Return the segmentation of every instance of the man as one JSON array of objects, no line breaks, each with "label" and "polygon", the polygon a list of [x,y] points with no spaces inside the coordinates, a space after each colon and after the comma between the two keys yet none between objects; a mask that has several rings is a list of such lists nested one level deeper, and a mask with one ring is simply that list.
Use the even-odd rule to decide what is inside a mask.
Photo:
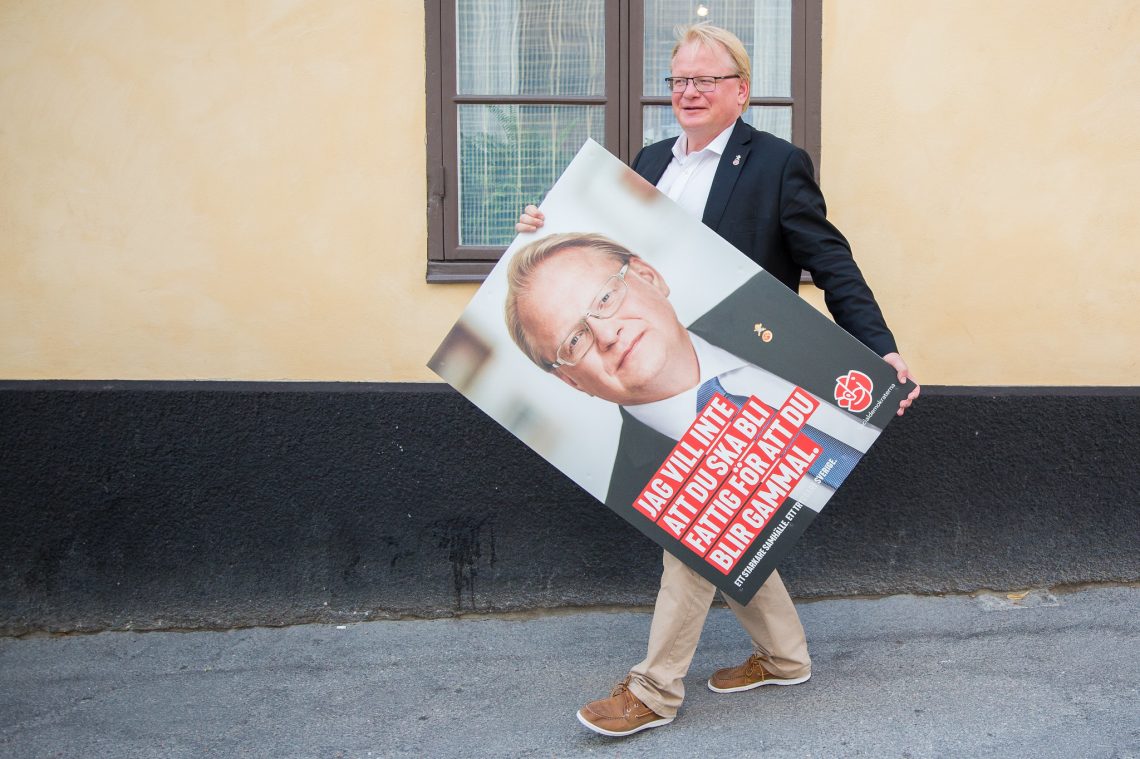
[{"label": "man", "polygon": [[[793,290],[797,290],[801,268],[810,272],[837,324],[884,358],[896,371],[900,383],[910,379],[909,371],[842,235],[829,222],[809,157],[798,147],[748,126],[738,117],[746,110],[750,91],[751,64],[741,42],[729,32],[706,24],[685,29],[673,50],[670,82],[673,112],[684,133],[678,138],[657,143],[642,150],[632,164],[634,170]],[[715,591],[709,582],[666,552],[663,559],[664,569],[652,623],[647,657],[605,698],[586,705],[577,715],[585,726],[604,735],[620,736],[671,723],[684,697],[683,682]],[[792,685],[810,678],[810,662],[802,626],[778,575],[774,573],[746,607],[726,600],[753,640],[753,653],[742,665],[717,671],[708,682],[716,692],[736,692],[771,684]],[[537,207],[528,205],[515,228],[520,232],[536,231],[544,221]],[[588,392],[603,386],[581,382],[570,375],[574,367],[552,361],[551,370]],[[918,386],[899,405],[900,416],[919,394]],[[592,331],[607,320],[584,319]],[[671,369],[660,381],[677,381]],[[595,335],[592,353],[605,341]],[[664,368],[667,355],[653,354]],[[630,389],[649,386],[630,381]],[[624,366],[620,361],[612,366],[620,373]]]}]

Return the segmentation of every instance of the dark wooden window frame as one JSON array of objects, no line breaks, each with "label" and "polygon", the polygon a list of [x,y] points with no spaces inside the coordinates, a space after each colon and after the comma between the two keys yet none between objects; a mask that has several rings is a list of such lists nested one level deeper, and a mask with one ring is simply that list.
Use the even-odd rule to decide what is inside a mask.
[{"label": "dark wooden window frame", "polygon": [[[457,94],[455,55],[456,47],[455,0],[425,0],[426,34],[426,70],[427,210],[428,236],[427,281],[437,283],[483,281],[501,254],[504,248],[458,245],[458,106],[468,104],[604,105],[605,109],[605,147],[627,163],[640,147],[643,105],[670,105],[670,98],[641,96],[643,49],[642,1],[638,0],[606,0],[606,93],[605,97],[463,96]],[[820,105],[822,0],[793,0],[791,84],[791,98],[751,98],[751,105],[792,106],[792,141],[809,151],[818,173],[820,162]]]}]

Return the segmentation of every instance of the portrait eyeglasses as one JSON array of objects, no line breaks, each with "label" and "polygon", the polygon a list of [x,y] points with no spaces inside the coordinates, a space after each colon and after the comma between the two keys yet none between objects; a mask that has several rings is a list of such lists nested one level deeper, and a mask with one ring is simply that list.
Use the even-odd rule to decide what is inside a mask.
[{"label": "portrait eyeglasses", "polygon": [[588,323],[589,318],[604,319],[612,317],[622,305],[628,290],[628,285],[625,279],[630,264],[626,263],[616,274],[610,276],[591,303],[591,307],[582,318],[577,327],[563,339],[558,350],[555,362],[549,365],[552,371],[562,366],[574,366],[586,355],[593,346],[595,341],[593,332]]},{"label": "portrait eyeglasses", "polygon": [[727,79],[739,79],[740,75],[726,75],[722,76],[673,77],[666,77],[664,81],[673,93],[683,93],[687,88],[688,82],[692,82],[695,89],[699,92],[710,92],[715,90],[717,82]]}]

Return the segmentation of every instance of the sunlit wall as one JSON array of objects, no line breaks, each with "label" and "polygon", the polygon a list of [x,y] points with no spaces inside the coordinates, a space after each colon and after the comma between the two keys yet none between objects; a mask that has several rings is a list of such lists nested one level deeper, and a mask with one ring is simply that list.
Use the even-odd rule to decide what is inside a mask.
[{"label": "sunlit wall", "polygon": [[[0,14],[0,379],[430,380],[424,364],[472,294],[472,285],[426,285],[424,16],[423,4],[328,0],[200,2],[98,0],[51,3],[9,0]],[[1133,2],[824,0],[821,176],[832,217],[848,236],[909,361],[923,382],[946,384],[1140,384],[1136,205],[1140,187],[1140,9]]]}]

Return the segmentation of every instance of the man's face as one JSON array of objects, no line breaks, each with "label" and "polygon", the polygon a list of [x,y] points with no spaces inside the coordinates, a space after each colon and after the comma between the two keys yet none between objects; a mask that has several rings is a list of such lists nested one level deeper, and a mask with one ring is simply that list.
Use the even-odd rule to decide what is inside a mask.
[{"label": "man's face", "polygon": [[[706,93],[698,92],[691,82],[683,93],[672,92],[672,106],[676,119],[691,141],[710,141],[738,118],[749,96],[749,85],[741,79],[726,79],[718,81],[714,90]],[[696,42],[690,42],[679,48],[672,61],[671,72],[674,77],[715,76],[733,75],[737,73],[729,53],[719,44],[709,47]]]},{"label": "man's face", "polygon": [[[633,258],[626,275],[627,293],[616,313],[607,319],[588,318],[594,337],[593,347],[573,366],[559,366],[553,373],[578,390],[620,404],[629,405],[664,399],[695,385],[697,368],[691,341],[667,298],[669,291],[659,272],[641,259]],[[561,342],[576,328],[609,277],[616,275],[622,266],[618,260],[590,248],[561,250],[534,270],[528,289],[518,299],[519,316],[528,337],[548,364],[554,363]]]}]

